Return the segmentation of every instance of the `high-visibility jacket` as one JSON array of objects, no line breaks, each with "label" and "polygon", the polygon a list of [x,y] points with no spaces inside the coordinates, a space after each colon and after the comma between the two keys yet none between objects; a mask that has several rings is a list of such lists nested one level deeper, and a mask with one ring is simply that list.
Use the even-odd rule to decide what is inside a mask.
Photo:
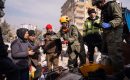
[{"label": "high-visibility jacket", "polygon": [[98,33],[100,32],[100,28],[99,28],[95,26],[94,27],[94,23],[95,23],[99,24],[100,23],[100,19],[99,21],[98,17],[94,20],[93,20],[89,18],[91,17],[87,18],[84,24],[83,29],[83,36],[85,36],[89,34]]}]

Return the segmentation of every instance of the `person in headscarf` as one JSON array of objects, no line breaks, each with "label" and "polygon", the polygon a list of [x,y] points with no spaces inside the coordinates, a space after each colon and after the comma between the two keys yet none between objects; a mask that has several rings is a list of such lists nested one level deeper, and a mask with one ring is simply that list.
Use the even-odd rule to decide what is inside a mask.
[{"label": "person in headscarf", "polygon": [[18,66],[19,71],[20,75],[19,73],[20,79],[21,80],[29,80],[29,68],[30,64],[29,55],[33,55],[34,54],[33,50],[30,50],[29,47],[30,45],[28,43],[28,39],[27,41],[29,34],[28,33],[28,29],[24,28],[19,28],[21,29],[18,29],[16,33],[18,38],[11,43],[11,55],[15,64]]}]

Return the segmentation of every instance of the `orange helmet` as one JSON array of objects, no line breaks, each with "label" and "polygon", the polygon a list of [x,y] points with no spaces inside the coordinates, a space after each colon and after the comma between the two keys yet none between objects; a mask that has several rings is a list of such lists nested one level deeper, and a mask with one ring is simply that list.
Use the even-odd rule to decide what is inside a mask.
[{"label": "orange helmet", "polygon": [[70,21],[69,17],[67,16],[61,16],[60,20],[58,21],[61,23]]}]

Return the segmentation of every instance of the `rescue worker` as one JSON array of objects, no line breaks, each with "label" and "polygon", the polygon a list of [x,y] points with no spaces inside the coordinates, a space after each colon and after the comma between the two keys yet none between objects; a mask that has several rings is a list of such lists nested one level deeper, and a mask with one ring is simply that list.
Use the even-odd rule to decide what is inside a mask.
[{"label": "rescue worker", "polygon": [[[51,70],[57,68],[59,63],[59,56],[61,52],[61,43],[60,39],[56,40],[49,40],[50,37],[56,34],[53,30],[52,27],[52,25],[51,24],[47,24],[46,27],[47,32],[44,34],[45,41],[44,39],[45,43],[43,47],[44,51],[46,54],[47,66],[49,70]],[[53,69],[52,67],[53,65]]]},{"label": "rescue worker", "polygon": [[[2,35],[2,30],[0,25],[0,80],[6,80],[4,79],[3,79],[3,75],[5,75],[6,79],[9,80],[21,80],[19,78],[18,71],[17,67],[8,56],[8,54],[7,49],[8,49],[4,42]],[[4,1],[6,0],[0,0],[0,22],[1,24],[1,19],[4,15],[4,10],[3,12],[5,2]]]},{"label": "rescue worker", "polygon": [[86,20],[84,24],[83,32],[83,36],[85,44],[88,46],[88,52],[89,62],[92,63],[93,63],[94,59],[95,46],[96,47],[97,47],[100,52],[101,52],[101,46],[102,48],[101,44],[102,46],[101,32],[101,28],[100,30],[99,25],[95,25],[100,23],[99,17],[96,15],[96,13],[95,9],[88,9],[88,12],[89,16]]},{"label": "rescue worker", "polygon": [[34,55],[34,51],[33,50],[29,50],[30,46],[31,47],[28,42],[27,39],[28,41],[28,37],[29,33],[28,35],[28,29],[24,28],[19,28],[16,33],[18,38],[14,40],[11,44],[11,54],[13,61],[17,66],[19,70],[19,72],[20,80],[29,80],[29,70],[30,62],[29,55]]},{"label": "rescue worker", "polygon": [[86,63],[86,56],[84,48],[84,45],[82,37],[79,32],[76,26],[74,25],[70,25],[70,20],[68,16],[61,16],[60,20],[61,26],[60,30],[59,31],[56,35],[51,37],[51,39],[58,39],[62,37],[64,39],[64,43],[68,43],[68,50],[67,50],[69,58],[68,61],[68,67],[70,72],[77,72],[78,62],[77,64],[77,59],[79,56],[80,62],[80,66],[81,66]]},{"label": "rescue worker", "polygon": [[123,69],[123,59],[121,46],[122,38],[123,29],[122,24],[123,20],[122,22],[123,18],[122,20],[122,10],[118,3],[116,1],[108,0],[94,0],[92,1],[94,6],[95,4],[97,7],[97,8],[101,9],[101,21],[102,21],[101,25],[103,29],[103,54],[105,53],[109,56],[110,60],[111,61],[107,64],[111,63],[109,64],[112,65],[114,69],[115,73],[115,75],[117,78],[117,80],[124,80],[122,79],[123,77],[122,75],[121,77],[121,72]]},{"label": "rescue worker", "polygon": [[32,50],[36,53],[35,54],[30,56],[31,60],[32,67],[33,65],[36,69],[36,71],[35,71],[33,80],[38,80],[39,76],[40,77],[42,72],[42,68],[40,64],[39,63],[40,57],[40,53],[38,49],[40,48],[40,41],[39,44],[35,44],[36,35],[34,30],[29,30],[28,33],[29,33],[29,37],[28,40],[32,47],[35,47],[35,50]]}]

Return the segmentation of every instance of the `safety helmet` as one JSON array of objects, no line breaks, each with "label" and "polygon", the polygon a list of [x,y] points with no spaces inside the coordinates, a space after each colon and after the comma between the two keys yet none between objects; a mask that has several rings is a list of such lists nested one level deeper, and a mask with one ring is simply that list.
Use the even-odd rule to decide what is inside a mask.
[{"label": "safety helmet", "polygon": [[60,20],[59,21],[60,23],[69,22],[70,20],[68,16],[61,16]]},{"label": "safety helmet", "polygon": [[47,31],[49,29],[52,29],[52,25],[51,24],[47,24],[46,27]]},{"label": "safety helmet", "polygon": [[117,1],[115,0],[92,0],[92,5],[94,6],[100,3],[104,3],[105,2],[106,3],[110,1]]},{"label": "safety helmet", "polygon": [[105,0],[92,0],[92,4],[93,6],[97,5],[97,4],[102,2],[103,1]]}]

